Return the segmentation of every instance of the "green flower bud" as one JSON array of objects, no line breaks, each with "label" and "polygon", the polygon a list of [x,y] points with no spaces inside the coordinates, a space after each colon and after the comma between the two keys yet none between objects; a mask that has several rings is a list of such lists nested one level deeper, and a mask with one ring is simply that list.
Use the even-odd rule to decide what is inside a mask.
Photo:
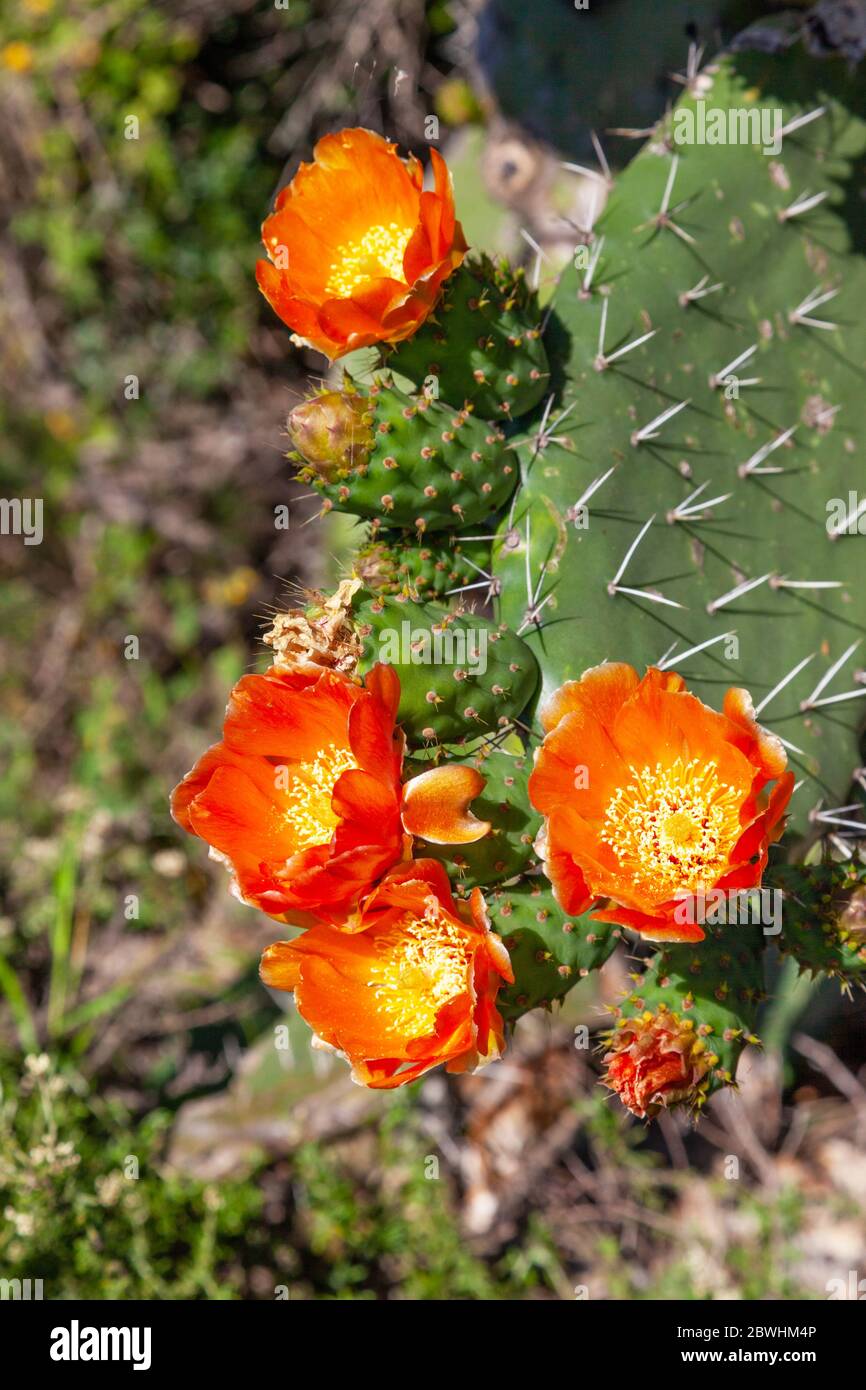
[{"label": "green flower bud", "polygon": [[326,391],[302,402],[291,413],[287,422],[288,433],[294,450],[306,466],[320,481],[331,482],[345,476],[350,470],[367,463],[373,444],[372,415],[367,398],[358,392],[346,391]]}]

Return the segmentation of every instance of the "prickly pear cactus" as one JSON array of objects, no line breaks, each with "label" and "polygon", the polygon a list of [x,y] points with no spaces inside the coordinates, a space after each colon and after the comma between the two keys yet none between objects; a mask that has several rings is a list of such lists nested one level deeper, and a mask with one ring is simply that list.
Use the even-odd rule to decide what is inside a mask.
[{"label": "prickly pear cactus", "polygon": [[866,884],[862,870],[849,862],[818,864],[803,870],[791,865],[779,865],[773,873],[773,883],[786,897],[785,928],[780,940],[782,952],[796,959],[801,971],[817,976],[822,974],[837,979],[844,990],[866,982]]},{"label": "prickly pear cactus", "polygon": [[416,532],[402,532],[376,528],[355,554],[355,571],[371,591],[388,595],[404,594],[424,600],[448,598],[451,594],[470,591],[474,585],[486,589],[487,583],[478,576],[485,574],[490,561],[490,543],[486,540],[459,542],[452,536],[430,538],[419,543]]},{"label": "prickly pear cactus", "polygon": [[[800,784],[792,803],[792,827],[805,835],[820,799],[837,806],[846,800],[864,709],[857,660],[866,577],[866,548],[860,535],[832,525],[836,498],[848,513],[862,423],[866,322],[844,308],[866,292],[861,230],[845,221],[861,185],[866,127],[833,104],[820,63],[807,64],[801,90],[817,93],[807,101],[782,100],[784,62],[744,57],[712,66],[618,180],[585,269],[567,269],[555,290],[552,328],[570,348],[564,387],[546,414],[522,426],[521,490],[495,548],[494,573],[502,585],[502,613],[540,657],[547,692],[617,651],[636,664],[673,664],[708,704],[724,683],[748,688],[764,724],[784,739]],[[778,107],[786,134],[777,156],[764,154],[761,145],[676,145],[699,101],[726,113]]]},{"label": "prickly pear cactus", "polygon": [[532,876],[494,890],[490,899],[490,913],[494,926],[503,938],[514,966],[515,984],[503,995],[502,1006],[505,1017],[515,1019],[534,1007],[549,1008],[553,1002],[561,999],[574,985],[604,964],[615,948],[620,933],[608,924],[571,919],[564,913],[543,878]]},{"label": "prickly pear cactus", "polygon": [[[556,285],[543,316],[520,275],[475,254],[444,282],[438,301],[416,334],[380,347],[379,376],[368,390],[349,384],[298,409],[289,428],[305,474],[330,505],[373,522],[354,562],[350,605],[311,610],[312,650],[324,651],[323,626],[339,633],[342,667],[363,680],[384,660],[397,671],[407,773],[452,767],[487,831],[456,845],[416,828],[410,853],[444,867],[457,899],[483,900],[515,975],[498,993],[506,1021],[559,1000],[636,929],[657,945],[631,958],[639,965],[605,1042],[604,1081],[640,1117],[677,1104],[698,1112],[715,1089],[733,1083],[742,1048],[757,1043],[769,948],[794,956],[802,970],[864,984],[862,798],[845,806],[858,763],[866,686],[858,662],[866,587],[865,511],[852,486],[865,427],[866,321],[850,308],[866,296],[863,91],[855,73],[835,62],[819,63],[789,37],[778,54],[738,51],[701,70],[693,49],[683,95],[613,185],[605,214]],[[664,784],[650,822],[639,823],[632,882],[591,896],[580,874],[565,887],[557,876],[572,844],[554,841],[543,804],[558,755],[561,775],[580,776],[568,761],[558,719],[609,774],[619,754],[603,737],[614,716],[610,690],[595,673],[582,705],[567,683],[606,663],[614,687],[648,668],[649,707],[685,682],[701,702],[678,706],[717,731],[725,689],[748,690],[755,711],[739,693],[725,702],[726,736],[776,788],[763,821],[725,820],[726,783],[712,809],[743,856],[729,864],[721,899],[761,887],[750,913],[688,932],[678,917],[640,917],[640,835],[680,835],[669,863],[707,853],[709,815],[687,842],[685,797]],[[625,840],[610,826],[587,851],[587,823],[576,813],[567,825],[588,877],[607,884]],[[653,736],[639,723],[633,766],[653,776]],[[550,759],[529,782],[543,718]],[[769,930],[761,914],[765,890],[783,907]],[[609,804],[624,822],[632,812],[618,794]],[[701,783],[695,755],[682,775]]]},{"label": "prickly pear cactus", "polygon": [[549,369],[541,332],[541,317],[536,296],[528,289],[522,269],[513,271],[503,262],[495,263],[485,256],[468,261],[449,282],[434,317],[386,359],[391,368],[420,386],[433,381],[441,398],[471,408],[477,416],[491,420],[512,420],[528,412],[549,388]]},{"label": "prickly pear cactus", "polygon": [[299,477],[313,485],[325,498],[325,506],[401,527],[414,527],[419,534],[483,520],[513,492],[516,478],[514,462],[497,427],[461,409],[457,410],[424,392],[412,398],[388,380],[375,383],[365,395],[349,382],[342,393],[318,393],[293,410],[288,429],[300,464]]},{"label": "prickly pear cactus", "polygon": [[461,613],[418,602],[406,596],[369,596],[362,591],[356,596],[354,610],[357,629],[362,639],[361,673],[385,658],[397,671],[401,684],[400,720],[410,739],[420,743],[435,740],[448,743],[509,727],[531,699],[538,682],[538,665],[526,644],[503,624],[494,623],[475,614]]}]

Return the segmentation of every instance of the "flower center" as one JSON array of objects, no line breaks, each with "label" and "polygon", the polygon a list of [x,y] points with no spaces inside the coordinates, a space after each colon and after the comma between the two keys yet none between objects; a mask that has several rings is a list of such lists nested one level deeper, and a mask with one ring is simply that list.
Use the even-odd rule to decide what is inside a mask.
[{"label": "flower center", "polygon": [[737,789],[719,780],[717,764],[696,759],[686,762],[679,758],[666,769],[659,763],[634,774],[630,783],[616,792],[606,807],[602,838],[615,852],[619,861],[641,887],[657,900],[668,900],[677,892],[697,892],[712,887],[724,871],[731,851],[741,833],[739,810],[742,797]]},{"label": "flower center", "polygon": [[392,223],[373,225],[359,239],[341,244],[338,248],[337,256],[331,266],[325,292],[331,297],[348,298],[357,287],[371,280],[385,277],[404,282],[403,256],[414,229]]},{"label": "flower center", "polygon": [[333,743],[318,752],[313,760],[298,764],[287,786],[287,805],[284,812],[294,832],[299,850],[327,843],[340,821],[331,806],[334,785],[341,774],[358,766],[350,750],[338,747]]},{"label": "flower center", "polygon": [[410,1038],[424,1036],[434,1030],[438,1010],[467,988],[467,969],[472,957],[467,934],[432,904],[421,918],[406,913],[376,941],[376,947],[381,959],[373,969],[370,983],[375,993],[378,1007],[394,1030]]}]

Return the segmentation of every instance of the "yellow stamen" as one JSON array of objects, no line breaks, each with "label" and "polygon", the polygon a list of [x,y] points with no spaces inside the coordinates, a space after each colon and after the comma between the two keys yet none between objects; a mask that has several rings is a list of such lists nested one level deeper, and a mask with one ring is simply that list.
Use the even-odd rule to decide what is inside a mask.
[{"label": "yellow stamen", "polygon": [[287,787],[289,802],[284,813],[297,838],[297,849],[305,849],[330,841],[339,819],[331,805],[334,784],[343,772],[357,768],[357,761],[348,749],[338,748],[332,743],[317,753],[315,759],[299,764]]},{"label": "yellow stamen", "polygon": [[438,1010],[466,989],[471,952],[467,935],[432,903],[421,918],[406,914],[377,940],[376,947],[381,959],[373,969],[370,984],[375,993],[379,1010],[394,1030],[409,1038],[424,1036],[433,1031]]},{"label": "yellow stamen", "polygon": [[743,794],[735,788],[719,780],[717,764],[695,758],[686,763],[680,757],[667,770],[659,763],[634,774],[630,783],[616,792],[606,808],[602,839],[614,850],[620,863],[642,889],[658,900],[670,899],[677,892],[699,892],[712,888],[726,868],[731,851],[741,835],[739,812]]},{"label": "yellow stamen", "polygon": [[371,280],[386,277],[405,283],[403,268],[403,256],[414,229],[391,222],[370,227],[361,238],[340,245],[331,267],[326,289],[327,295],[339,298],[348,298],[357,287]]}]

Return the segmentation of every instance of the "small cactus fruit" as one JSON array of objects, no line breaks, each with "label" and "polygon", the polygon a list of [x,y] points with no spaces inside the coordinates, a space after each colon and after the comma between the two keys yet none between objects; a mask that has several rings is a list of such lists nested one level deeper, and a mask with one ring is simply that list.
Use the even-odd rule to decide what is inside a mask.
[{"label": "small cactus fruit", "polygon": [[355,555],[353,565],[355,573],[371,591],[390,595],[404,593],[421,600],[440,599],[471,586],[484,586],[484,577],[489,561],[490,547],[487,541],[457,543],[449,536],[441,540],[435,537],[419,543],[415,532],[386,531],[380,530],[372,533]]},{"label": "small cactus fruit", "polygon": [[458,613],[398,596],[369,595],[359,591],[354,602],[355,625],[363,643],[359,672],[363,674],[380,660],[395,666],[401,685],[399,719],[412,747],[437,742],[450,743],[499,731],[522,712],[534,693],[538,678],[538,666],[525,644],[508,629],[472,613]]},{"label": "small cactus fruit", "polygon": [[582,978],[601,967],[612,953],[619,937],[619,930],[608,924],[595,922],[587,917],[574,920],[563,914],[544,878],[531,877],[509,886],[504,886],[488,894],[488,908],[492,925],[508,946],[516,981],[500,995],[500,1007],[505,1019],[515,1019],[530,1009],[548,1005],[561,998]]},{"label": "small cactus fruit", "polygon": [[513,735],[504,747],[489,750],[482,746],[473,758],[467,759],[485,779],[484,789],[473,801],[474,814],[492,826],[490,833],[474,843],[462,845],[426,845],[421,841],[418,852],[441,861],[453,882],[464,889],[508,880],[536,865],[533,844],[542,820],[530,805],[527,788],[528,759],[519,740]]},{"label": "small cactus fruit", "polygon": [[734,1083],[738,1060],[746,1043],[757,1041],[753,1032],[759,1004],[764,1000],[761,933],[754,927],[730,926],[726,928],[708,928],[706,943],[665,947],[651,961],[643,975],[634,977],[635,988],[614,1011],[618,1021],[608,1037],[604,1083],[617,1093],[625,1106],[640,1117],[655,1115],[661,1109],[682,1105],[697,1113],[713,1091]]},{"label": "small cactus fruit", "polygon": [[449,281],[434,314],[411,340],[403,343],[386,359],[389,367],[421,386],[433,377],[439,397],[457,406],[471,406],[476,415],[489,419],[511,420],[531,410],[548,388],[549,366],[541,335],[537,297],[528,289],[522,269],[514,270],[485,256],[467,261]]},{"label": "small cactus fruit", "polygon": [[843,989],[849,992],[854,983],[866,989],[866,867],[852,862],[809,866],[779,865],[774,869],[771,879],[772,885],[783,893],[783,928],[777,943],[782,953],[794,957],[803,973],[822,974],[838,979]]},{"label": "small cactus fruit", "polygon": [[410,527],[422,534],[486,520],[510,495],[516,482],[516,468],[497,427],[474,417],[466,410],[455,410],[425,394],[410,396],[388,381],[374,384],[366,397],[349,382],[342,392],[318,394],[294,410],[287,424],[295,455],[303,462],[298,477],[312,484],[326,500],[326,508],[347,512],[399,527]]}]

